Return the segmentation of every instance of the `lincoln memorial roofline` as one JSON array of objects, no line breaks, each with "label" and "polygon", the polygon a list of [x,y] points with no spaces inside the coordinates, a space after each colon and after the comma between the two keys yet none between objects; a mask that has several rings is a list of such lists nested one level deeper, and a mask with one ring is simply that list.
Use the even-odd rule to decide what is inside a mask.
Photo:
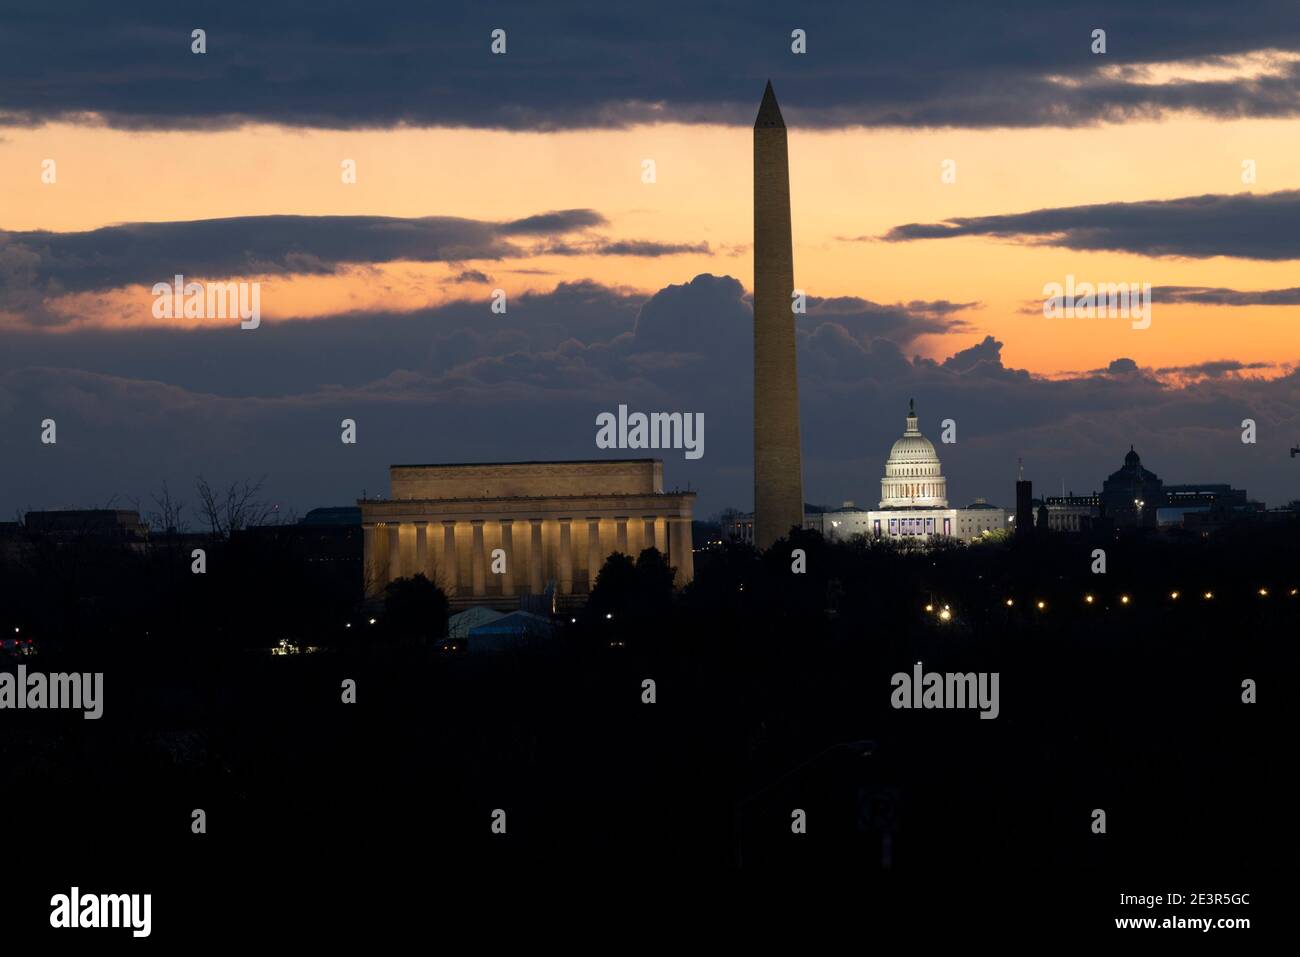
[{"label": "lincoln memorial roofline", "polygon": [[597,493],[566,495],[545,494],[517,496],[468,496],[449,498],[367,498],[356,500],[358,505],[395,504],[426,504],[484,502],[531,502],[554,501],[560,502],[607,499],[633,500],[640,499],[697,498],[697,492],[682,490],[676,491],[617,493]]},{"label": "lincoln memorial roofline", "polygon": [[576,460],[534,460],[482,462],[440,463],[404,463],[392,464],[389,468],[451,468],[544,465],[568,465],[650,463],[663,461],[660,458],[639,458],[580,459]]}]

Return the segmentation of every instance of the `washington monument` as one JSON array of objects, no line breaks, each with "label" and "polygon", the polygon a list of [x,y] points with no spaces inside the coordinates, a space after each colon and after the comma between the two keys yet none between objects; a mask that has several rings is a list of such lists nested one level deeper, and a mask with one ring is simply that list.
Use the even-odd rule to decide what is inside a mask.
[{"label": "washington monument", "polygon": [[792,295],[794,287],[786,128],[770,81],[766,87],[754,127],[754,468],[755,492],[754,544],[764,550],[803,522],[803,504],[796,349]]}]

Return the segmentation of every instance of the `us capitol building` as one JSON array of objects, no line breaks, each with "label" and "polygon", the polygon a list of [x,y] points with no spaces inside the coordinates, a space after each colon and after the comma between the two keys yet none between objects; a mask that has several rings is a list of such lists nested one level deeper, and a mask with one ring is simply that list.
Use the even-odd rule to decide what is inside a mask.
[{"label": "us capitol building", "polygon": [[877,510],[863,510],[848,502],[840,508],[807,515],[803,526],[820,531],[827,539],[847,539],[858,534],[876,538],[928,539],[939,536],[971,540],[1007,528],[1010,522],[1010,512],[979,500],[965,508],[949,508],[946,482],[935,447],[919,430],[914,402],[910,400],[905,432],[891,447],[881,482],[881,496]]}]

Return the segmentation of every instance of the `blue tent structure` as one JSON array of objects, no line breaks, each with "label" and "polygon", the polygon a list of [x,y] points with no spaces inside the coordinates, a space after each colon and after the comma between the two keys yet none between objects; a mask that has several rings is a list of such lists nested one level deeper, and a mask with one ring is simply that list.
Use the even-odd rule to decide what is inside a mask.
[{"label": "blue tent structure", "polygon": [[448,638],[466,640],[473,628],[490,623],[504,617],[504,613],[486,607],[478,606],[453,615],[448,620]]},{"label": "blue tent structure", "polygon": [[554,637],[555,625],[549,618],[523,611],[516,611],[470,628],[468,649],[471,654],[500,652],[545,643]]}]

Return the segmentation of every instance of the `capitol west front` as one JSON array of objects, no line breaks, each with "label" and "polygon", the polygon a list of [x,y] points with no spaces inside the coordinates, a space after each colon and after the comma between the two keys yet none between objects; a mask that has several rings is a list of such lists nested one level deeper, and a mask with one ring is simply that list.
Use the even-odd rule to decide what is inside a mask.
[{"label": "capitol west front", "polygon": [[892,445],[881,481],[881,497],[877,509],[864,510],[847,503],[841,508],[807,516],[803,525],[820,532],[828,539],[846,540],[859,533],[876,538],[927,539],[938,536],[967,540],[1007,528],[1010,516],[1007,510],[978,501],[966,508],[949,508],[946,482],[935,447],[920,431],[913,404],[909,404],[905,433]]}]

